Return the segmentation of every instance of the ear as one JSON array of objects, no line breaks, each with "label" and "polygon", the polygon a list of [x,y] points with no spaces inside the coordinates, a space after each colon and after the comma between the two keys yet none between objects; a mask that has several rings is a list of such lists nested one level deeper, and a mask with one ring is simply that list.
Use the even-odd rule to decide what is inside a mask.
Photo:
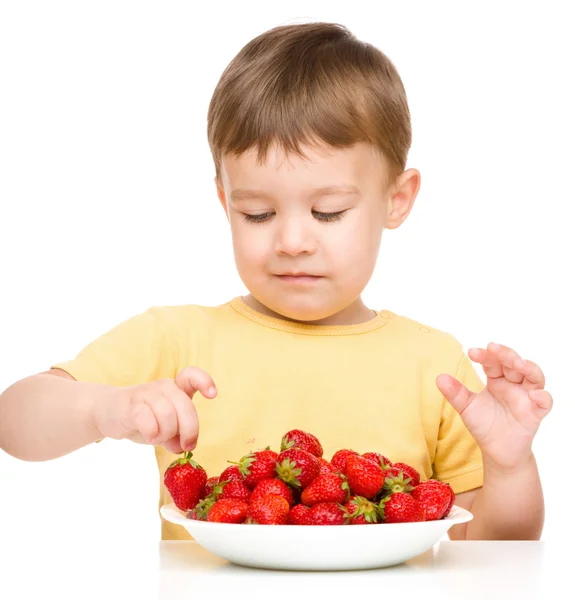
[{"label": "ear", "polygon": [[221,204],[229,220],[228,210],[225,192],[221,183],[221,182],[217,176],[214,179],[217,190],[217,194]]},{"label": "ear", "polygon": [[420,187],[421,176],[418,170],[414,169],[408,169],[400,175],[392,189],[390,200],[390,208],[385,227],[388,229],[394,229],[400,226],[405,220],[409,214],[412,208]]}]

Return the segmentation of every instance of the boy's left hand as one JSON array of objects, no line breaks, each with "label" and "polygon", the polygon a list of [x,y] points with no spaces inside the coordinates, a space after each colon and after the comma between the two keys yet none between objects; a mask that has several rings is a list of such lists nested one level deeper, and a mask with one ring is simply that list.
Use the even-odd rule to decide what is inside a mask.
[{"label": "boy's left hand", "polygon": [[489,343],[486,349],[474,348],[469,351],[470,359],[481,364],[487,377],[487,384],[481,392],[475,394],[450,375],[442,374],[436,380],[439,390],[458,412],[467,428],[480,447],[485,461],[496,468],[513,470],[530,458],[532,441],[543,418],[550,412],[553,401],[549,392],[544,390],[545,380],[543,372],[535,363],[523,359],[513,350],[505,346]]}]

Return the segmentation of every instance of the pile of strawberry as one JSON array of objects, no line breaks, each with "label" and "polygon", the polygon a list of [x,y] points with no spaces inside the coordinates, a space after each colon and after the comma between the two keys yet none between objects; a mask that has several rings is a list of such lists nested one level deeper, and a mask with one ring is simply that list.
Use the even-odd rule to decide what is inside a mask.
[{"label": "pile of strawberry", "polygon": [[334,525],[415,522],[441,519],[448,515],[453,505],[455,495],[450,485],[433,479],[420,482],[420,474],[412,467],[404,463],[394,463],[378,452],[359,453],[348,449],[337,450],[329,462],[323,456],[323,449],[316,436],[297,429],[288,432],[282,439],[279,454],[268,448],[250,453],[228,467],[218,476],[208,478],[205,470],[193,460],[191,452],[186,452],[165,470],[164,483],[176,506],[192,519],[223,523],[299,525]]}]

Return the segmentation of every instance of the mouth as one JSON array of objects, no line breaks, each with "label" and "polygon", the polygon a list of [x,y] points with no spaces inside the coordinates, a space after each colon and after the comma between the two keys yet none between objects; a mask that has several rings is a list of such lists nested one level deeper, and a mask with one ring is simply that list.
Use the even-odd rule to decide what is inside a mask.
[{"label": "mouth", "polygon": [[292,282],[307,283],[317,281],[323,278],[322,276],[301,272],[291,272],[289,273],[279,274],[275,275],[281,280],[285,282]]}]

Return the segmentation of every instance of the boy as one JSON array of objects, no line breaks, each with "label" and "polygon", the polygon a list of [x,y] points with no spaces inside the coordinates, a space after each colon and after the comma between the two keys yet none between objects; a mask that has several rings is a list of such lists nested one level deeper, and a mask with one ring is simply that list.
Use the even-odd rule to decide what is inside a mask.
[{"label": "boy", "polygon": [[[0,396],[0,448],[23,460],[50,460],[105,437],[154,444],[158,468],[162,474],[178,452],[194,449],[194,458],[213,476],[251,450],[274,444],[290,429],[302,429],[318,435],[328,458],[340,447],[385,453],[391,460],[412,464],[425,479],[433,477],[452,484],[458,505],[470,509],[476,518],[449,531],[451,539],[539,539],[543,523],[543,495],[532,448],[533,435],[553,404],[540,368],[508,347],[493,345],[468,351],[470,359],[482,365],[488,380],[484,386],[458,342],[450,335],[385,310],[371,311],[360,299],[375,267],[383,230],[397,228],[407,218],[420,187],[419,172],[404,167],[411,142],[410,116],[403,86],[393,64],[377,49],[359,41],[342,26],[325,22],[276,27],[248,43],[225,70],[214,92],[208,115],[208,137],[215,164],[217,193],[231,227],[236,266],[249,294],[217,307],[194,306],[155,307],[118,325],[82,350],[74,360],[54,364],[50,370],[16,382]],[[189,539],[183,528],[162,521],[162,539]],[[160,505],[171,501],[165,489],[160,485]]]}]

